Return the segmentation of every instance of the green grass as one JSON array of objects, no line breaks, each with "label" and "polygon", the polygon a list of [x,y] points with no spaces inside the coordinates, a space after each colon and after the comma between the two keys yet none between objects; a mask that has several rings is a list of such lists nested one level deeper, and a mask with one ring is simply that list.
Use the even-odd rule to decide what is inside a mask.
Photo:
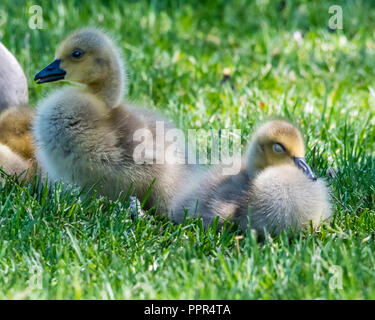
[{"label": "green grass", "polygon": [[[82,196],[78,190],[58,185],[53,191],[36,181],[28,186],[16,183],[13,177],[0,186],[0,299],[150,299],[374,299],[375,229],[375,158],[375,47],[373,22],[375,18],[375,4],[369,1],[333,1],[343,7],[344,29],[331,33],[327,28],[329,18],[327,1],[286,1],[286,7],[281,9],[281,1],[197,1],[121,1],[102,4],[91,1],[38,1],[44,11],[44,30],[31,30],[28,26],[28,8],[33,1],[2,0],[0,7],[8,16],[8,22],[0,27],[3,42],[16,56],[25,69],[29,81],[30,103],[35,106],[38,100],[60,84],[37,85],[32,81],[33,75],[53,59],[55,46],[72,30],[89,25],[101,26],[115,36],[127,62],[130,79],[129,96],[131,100],[159,110],[176,121],[180,128],[237,128],[242,130],[242,142],[244,147],[255,125],[276,114],[296,121],[304,131],[308,146],[307,159],[319,176],[325,177],[332,189],[334,215],[330,224],[319,231],[258,241],[252,234],[226,230],[218,234],[210,230],[205,233],[199,220],[188,220],[182,225],[175,225],[162,218],[150,215],[132,220],[125,200],[112,202],[105,198]],[[335,278],[332,272],[335,268],[342,272],[342,288],[329,287]],[[231,68],[231,80],[222,84],[223,68]],[[328,167],[337,170],[333,179],[326,174]],[[293,37],[297,30],[302,31],[302,40],[298,41]]]}]

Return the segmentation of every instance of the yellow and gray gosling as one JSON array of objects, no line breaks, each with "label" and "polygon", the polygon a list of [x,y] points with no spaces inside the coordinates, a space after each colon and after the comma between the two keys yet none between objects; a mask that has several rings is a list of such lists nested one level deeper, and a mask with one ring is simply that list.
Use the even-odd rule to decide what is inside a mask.
[{"label": "yellow and gray gosling", "polygon": [[261,235],[265,231],[273,235],[279,234],[281,230],[291,229],[297,231],[307,229],[312,222],[313,227],[317,227],[321,220],[330,216],[329,192],[323,180],[317,178],[304,160],[305,150],[303,138],[298,129],[286,121],[276,120],[267,122],[257,129],[248,147],[247,153],[243,160],[243,165],[239,174],[232,176],[224,176],[220,167],[216,167],[203,173],[197,173],[180,193],[175,197],[168,217],[178,223],[182,223],[185,213],[194,217],[201,216],[206,227],[212,223],[215,218],[219,216],[219,227],[223,224],[225,220],[238,223],[242,230],[246,230],[249,225]]},{"label": "yellow and gray gosling", "polygon": [[[156,121],[164,121],[166,131],[174,125],[152,111],[126,103],[121,103],[126,87],[126,79],[124,67],[118,49],[106,34],[96,29],[83,29],[70,34],[57,48],[54,61],[35,76],[36,83],[45,83],[64,79],[81,84],[77,86],[68,86],[56,90],[39,103],[33,130],[37,149],[36,153],[38,162],[50,178],[76,184],[82,187],[94,187],[101,194],[116,198],[121,192],[126,193],[132,185],[135,194],[142,202],[155,178],[156,179],[145,208],[159,207],[159,213],[166,213],[167,204],[175,194],[186,172],[185,166],[178,164],[155,164],[155,148],[160,148],[156,143]],[[151,157],[151,161],[145,164],[135,161],[133,155],[141,141],[135,141],[134,134],[143,128],[153,133],[152,144],[146,148],[145,153]],[[185,155],[177,150],[173,159],[169,158],[169,163],[185,163]],[[164,153],[170,144],[166,142]]]}]

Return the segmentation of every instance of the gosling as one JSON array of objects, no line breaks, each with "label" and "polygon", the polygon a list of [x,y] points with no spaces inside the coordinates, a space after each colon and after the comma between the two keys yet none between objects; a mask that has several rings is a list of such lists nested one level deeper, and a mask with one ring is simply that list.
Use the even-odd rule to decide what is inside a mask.
[{"label": "gosling", "polygon": [[242,160],[242,169],[237,175],[229,176],[222,175],[222,167],[215,167],[205,172],[194,175],[186,187],[173,201],[169,215],[170,219],[178,223],[182,222],[186,213],[193,217],[201,217],[206,228],[218,217],[218,226],[222,227],[225,221],[237,223],[242,230],[246,230],[249,226],[260,235],[266,233],[277,235],[283,230],[292,230],[296,232],[307,229],[311,224],[315,229],[322,220],[330,216],[330,210],[329,192],[323,180],[317,178],[305,161],[305,148],[303,139],[299,130],[290,123],[280,120],[273,120],[265,123],[256,131],[248,147],[246,156]]},{"label": "gosling", "polygon": [[27,180],[31,179],[29,175],[31,171],[32,164],[28,161],[21,157],[10,149],[7,145],[0,144],[0,167],[6,174],[11,175],[18,175],[21,179],[26,178]]},{"label": "gosling", "polygon": [[[165,148],[156,141],[157,122],[164,123],[166,131],[173,128],[173,124],[152,111],[126,103],[120,104],[126,89],[126,77],[123,63],[118,49],[107,35],[97,29],[83,29],[70,34],[57,48],[54,61],[35,76],[35,80],[40,84],[64,79],[81,84],[78,86],[69,86],[56,90],[39,103],[33,129],[36,146],[36,156],[39,163],[50,178],[78,185],[86,189],[94,188],[101,194],[115,199],[121,192],[125,193],[131,190],[141,201],[147,198],[145,209],[156,208],[160,214],[165,214],[169,202],[177,191],[185,173],[185,155],[177,145],[173,154],[168,153],[168,163],[155,159],[158,152],[167,158],[166,150],[175,145],[171,142],[165,142]],[[144,150],[140,152],[141,135],[144,139]],[[151,133],[144,135],[140,132]]]},{"label": "gosling", "polygon": [[30,106],[12,106],[0,113],[0,143],[6,145],[18,155],[27,160],[34,160],[35,149],[33,144],[32,129],[32,125],[35,114],[35,112]]},{"label": "gosling", "polygon": [[[4,45],[0,43],[0,138],[0,167],[8,174],[15,174],[20,175],[20,173],[26,170],[33,171],[29,169],[35,168],[34,155],[34,150],[31,133],[31,125],[34,113],[33,109],[27,106],[28,100],[28,90],[26,77],[21,67],[14,56],[8,51]],[[25,175],[22,177],[30,177],[30,175]]]}]

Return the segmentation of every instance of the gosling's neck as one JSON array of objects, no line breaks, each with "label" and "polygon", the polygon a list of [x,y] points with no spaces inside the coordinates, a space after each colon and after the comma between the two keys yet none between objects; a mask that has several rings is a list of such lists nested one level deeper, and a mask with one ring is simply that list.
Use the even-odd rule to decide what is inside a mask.
[{"label": "gosling's neck", "polygon": [[119,105],[123,97],[126,87],[124,70],[121,61],[117,58],[113,58],[106,67],[106,76],[101,81],[93,82],[88,85],[88,90],[93,94],[101,98],[108,108],[113,108]]}]

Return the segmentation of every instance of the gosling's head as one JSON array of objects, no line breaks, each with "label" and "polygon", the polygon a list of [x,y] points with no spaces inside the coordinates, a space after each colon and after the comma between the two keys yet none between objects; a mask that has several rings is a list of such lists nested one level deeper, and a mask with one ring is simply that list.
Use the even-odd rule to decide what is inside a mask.
[{"label": "gosling's head", "polygon": [[[125,80],[123,64],[118,50],[108,36],[102,32],[96,29],[83,29],[72,33],[60,44],[55,53],[55,60],[41,71],[36,74],[34,79],[38,84],[56,81],[63,79],[84,84],[93,87],[96,91],[108,84],[114,88],[120,87],[122,92]],[[120,94],[120,91],[113,94]]]},{"label": "gosling's head", "polygon": [[264,169],[271,166],[276,166],[286,164],[295,165],[303,171],[309,179],[316,180],[317,178],[311,169],[307,164],[305,160],[305,147],[303,138],[299,130],[294,126],[292,124],[282,120],[273,120],[266,123],[259,127],[255,133],[248,149],[247,156],[249,174],[252,176]]}]

